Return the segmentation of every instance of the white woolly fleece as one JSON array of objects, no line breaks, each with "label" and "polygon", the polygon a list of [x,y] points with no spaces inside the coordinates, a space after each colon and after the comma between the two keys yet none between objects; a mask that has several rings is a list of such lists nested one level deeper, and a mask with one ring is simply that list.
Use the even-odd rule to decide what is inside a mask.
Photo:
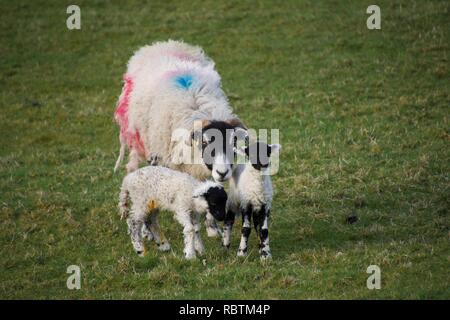
[{"label": "white woolly fleece", "polygon": [[261,171],[255,169],[250,162],[237,165],[230,180],[230,186],[228,194],[228,200],[227,205],[235,212],[240,212],[239,208],[246,208],[249,203],[257,210],[261,209],[261,205],[265,205],[268,211],[271,207],[273,196],[273,189],[270,175],[265,174]]},{"label": "white woolly fleece", "polygon": [[172,170],[164,167],[156,166],[147,166],[128,174],[123,181],[121,189],[121,194],[126,193],[131,202],[131,213],[134,215],[135,219],[144,220],[149,201],[154,200],[158,208],[165,209],[174,212],[195,212],[198,208],[193,197],[194,195],[198,195],[200,191],[205,191],[216,183],[208,181],[206,182],[200,182],[188,174]]}]

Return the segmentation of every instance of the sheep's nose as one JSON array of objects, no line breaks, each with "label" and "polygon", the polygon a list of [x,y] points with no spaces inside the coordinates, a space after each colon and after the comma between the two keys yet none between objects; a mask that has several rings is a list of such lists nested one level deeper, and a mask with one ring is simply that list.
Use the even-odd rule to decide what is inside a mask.
[{"label": "sheep's nose", "polygon": [[227,174],[229,170],[228,169],[224,172],[217,171],[217,173],[221,176],[219,177],[224,178]]}]

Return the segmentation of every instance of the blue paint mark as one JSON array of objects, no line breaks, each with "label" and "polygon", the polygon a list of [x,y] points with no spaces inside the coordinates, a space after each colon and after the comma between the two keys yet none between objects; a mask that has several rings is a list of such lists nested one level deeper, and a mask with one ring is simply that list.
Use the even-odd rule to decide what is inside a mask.
[{"label": "blue paint mark", "polygon": [[193,78],[191,75],[187,74],[183,75],[181,75],[176,77],[175,81],[178,86],[179,87],[186,90],[190,88],[193,82]]}]

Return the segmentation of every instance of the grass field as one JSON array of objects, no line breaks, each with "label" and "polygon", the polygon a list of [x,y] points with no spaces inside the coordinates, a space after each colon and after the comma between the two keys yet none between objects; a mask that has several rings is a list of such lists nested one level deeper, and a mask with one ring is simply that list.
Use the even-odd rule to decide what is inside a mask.
[{"label": "grass field", "polygon": [[[308,299],[450,298],[450,247],[449,236],[450,164],[449,87],[450,5],[448,1],[375,1],[381,8],[382,30],[368,30],[366,9],[373,1],[259,1],[254,3],[235,1],[114,1],[0,1],[0,42],[0,98],[1,106],[0,129],[0,298],[125,299],[233,298]],[[195,261],[183,261],[181,227],[166,213],[161,221],[174,250],[160,254],[153,245],[145,258],[136,257],[116,207],[118,191],[124,172],[114,175],[112,171],[119,147],[118,130],[112,119],[128,58],[142,45],[171,37],[202,46],[215,61],[225,89],[237,114],[252,128],[280,128],[282,149],[279,172],[273,179],[276,190],[270,231],[273,262],[260,264],[255,236],[252,232],[250,255],[245,259],[236,258],[240,221],[236,225],[230,252],[222,248],[218,239],[205,238],[206,255]],[[81,30],[66,29],[66,7],[73,2],[81,6]],[[66,267],[73,264],[81,267],[81,290],[66,289]],[[367,290],[367,266],[378,265],[381,269],[381,290]],[[345,223],[348,216],[356,214],[359,220],[353,224]]]}]

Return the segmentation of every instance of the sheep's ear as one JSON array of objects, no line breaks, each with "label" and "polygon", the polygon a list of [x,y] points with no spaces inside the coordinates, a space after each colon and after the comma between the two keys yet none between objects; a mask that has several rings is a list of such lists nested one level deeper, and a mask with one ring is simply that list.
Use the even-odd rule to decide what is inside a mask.
[{"label": "sheep's ear", "polygon": [[281,150],[281,145],[279,144],[271,144],[270,146],[269,144],[270,149],[270,153],[271,157],[273,155],[279,154]]},{"label": "sheep's ear", "polygon": [[225,121],[225,122],[232,126],[236,128],[241,128],[245,130],[247,130],[247,127],[243,124],[241,120],[237,118],[232,118]]},{"label": "sheep's ear", "polygon": [[192,146],[194,140],[198,142],[201,141],[202,136],[203,128],[207,126],[212,123],[208,120],[196,120],[194,123],[194,128],[191,132],[190,134],[185,141],[186,145],[191,146]]}]

